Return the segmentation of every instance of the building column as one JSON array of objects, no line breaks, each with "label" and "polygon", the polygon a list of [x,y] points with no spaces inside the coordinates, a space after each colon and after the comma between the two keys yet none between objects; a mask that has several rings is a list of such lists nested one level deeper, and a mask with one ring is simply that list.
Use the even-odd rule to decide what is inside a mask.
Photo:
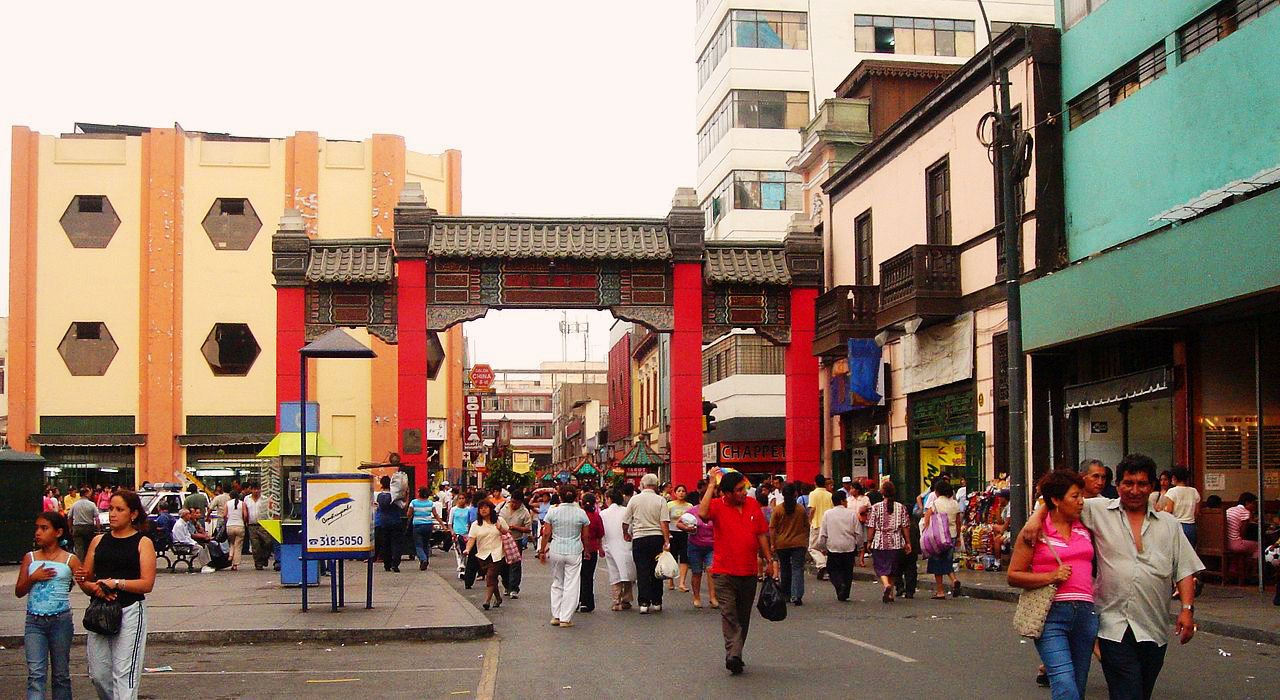
[{"label": "building column", "polygon": [[28,435],[38,432],[36,400],[36,288],[38,171],[40,135],[23,126],[13,126],[11,132],[10,257],[10,312],[7,378],[8,382],[8,443],[14,450],[29,451]]},{"label": "building column", "polygon": [[818,293],[816,289],[794,288],[790,290],[790,320],[791,340],[785,351],[786,420],[785,425],[786,455],[786,475],[788,481],[801,480],[811,484],[814,476],[821,470],[820,439],[821,431],[820,420],[818,359],[812,352],[815,324],[815,304]]},{"label": "building column", "polygon": [[185,135],[180,129],[153,129],[142,136],[143,178],[142,213],[142,288],[140,298],[140,348],[139,359],[141,380],[137,431],[147,436],[147,444],[139,449],[135,472],[135,483],[175,481],[184,468],[183,449],[177,445],[176,438],[183,430],[182,361],[183,319],[182,286],[183,198]]},{"label": "building column", "polygon": [[[307,225],[299,210],[286,207],[272,240],[273,270],[276,293],[276,386],[277,432],[281,429],[278,409],[280,402],[296,402],[300,400],[300,376],[299,352],[305,343],[306,315],[306,293],[305,270],[309,254],[309,240],[306,234]],[[319,431],[319,426],[310,426],[311,430]]]},{"label": "building column", "polygon": [[429,479],[426,441],[428,369],[428,339],[427,318],[429,262],[427,258],[427,240],[431,219],[437,213],[428,207],[420,186],[406,189],[401,193],[394,215],[394,243],[396,262],[397,306],[397,446],[403,463],[413,465],[415,484],[426,487]]},{"label": "building column", "polygon": [[703,216],[697,205],[696,192],[690,188],[680,188],[676,192],[668,218],[668,229],[673,258],[673,329],[671,342],[670,389],[671,412],[670,447],[671,481],[693,488],[704,472],[702,457],[702,358],[704,223]]},{"label": "building column", "polygon": [[785,351],[786,418],[785,423],[787,481],[800,480],[811,483],[822,467],[821,448],[821,412],[819,384],[819,363],[812,346],[816,327],[815,304],[822,285],[823,259],[822,243],[809,220],[797,215],[789,225],[784,245],[788,269],[792,279],[790,294],[790,342]]}]

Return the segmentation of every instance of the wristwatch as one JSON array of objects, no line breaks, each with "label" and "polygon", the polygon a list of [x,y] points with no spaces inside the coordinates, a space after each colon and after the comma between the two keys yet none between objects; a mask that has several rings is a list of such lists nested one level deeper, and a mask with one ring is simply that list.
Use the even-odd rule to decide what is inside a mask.
[{"label": "wristwatch", "polygon": [[1194,615],[1194,604],[1183,604],[1182,607],[1185,610],[1193,613]]}]

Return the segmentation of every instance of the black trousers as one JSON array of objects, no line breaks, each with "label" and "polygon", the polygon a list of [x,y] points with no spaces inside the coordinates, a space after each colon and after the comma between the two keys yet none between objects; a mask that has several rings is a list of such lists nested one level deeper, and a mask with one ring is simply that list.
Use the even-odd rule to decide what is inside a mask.
[{"label": "black trousers", "polygon": [[834,588],[838,600],[844,601],[848,599],[850,595],[856,552],[827,552],[827,574]]},{"label": "black trousers", "polygon": [[600,561],[600,554],[584,555],[582,557],[582,567],[579,571],[579,579],[581,584],[577,590],[577,604],[581,608],[586,608],[586,612],[590,612],[595,609],[595,563]]},{"label": "black trousers", "polygon": [[471,589],[481,569],[481,563],[474,553],[466,554],[466,559],[463,579],[465,589]]},{"label": "black trousers", "polygon": [[500,577],[503,588],[507,594],[514,592],[519,592],[522,578],[522,561],[518,561],[514,563],[507,563],[504,559],[500,564]]},{"label": "black trousers", "polygon": [[1150,700],[1155,684],[1163,665],[1167,646],[1151,642],[1138,642],[1131,629],[1127,629],[1121,643],[1099,638],[1098,642],[1101,656],[1101,664],[1108,687],[1110,700]]},{"label": "black trousers", "polygon": [[918,549],[914,544],[910,554],[902,552],[900,562],[900,575],[895,587],[899,594],[914,594],[917,589],[918,581]]},{"label": "black trousers", "polygon": [[390,570],[399,566],[401,555],[401,540],[403,536],[403,524],[375,527],[375,549],[383,564],[385,570]]},{"label": "black trousers", "polygon": [[663,550],[663,538],[660,534],[635,538],[632,542],[633,558],[635,563],[637,576],[637,596],[639,605],[661,605],[662,601],[663,586],[659,580],[655,578],[656,560]]}]

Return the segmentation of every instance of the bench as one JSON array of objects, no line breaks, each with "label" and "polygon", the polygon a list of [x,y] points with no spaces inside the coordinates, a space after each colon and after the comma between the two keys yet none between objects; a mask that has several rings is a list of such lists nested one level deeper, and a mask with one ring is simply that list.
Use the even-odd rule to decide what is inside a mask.
[{"label": "bench", "polygon": [[1250,579],[1252,571],[1250,565],[1252,559],[1241,553],[1228,550],[1227,539],[1226,508],[1202,508],[1197,518],[1198,552],[1202,560],[1213,559],[1217,564],[1216,570],[1206,564],[1206,569],[1202,575],[1215,577],[1223,584],[1229,584],[1233,577],[1238,584]]}]

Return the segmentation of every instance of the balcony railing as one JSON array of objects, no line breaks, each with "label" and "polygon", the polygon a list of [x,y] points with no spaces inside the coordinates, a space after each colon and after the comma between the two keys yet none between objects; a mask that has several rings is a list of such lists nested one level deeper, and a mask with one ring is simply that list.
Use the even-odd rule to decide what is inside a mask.
[{"label": "balcony railing", "polygon": [[815,305],[815,336],[812,349],[815,355],[826,357],[840,357],[846,353],[846,341],[851,338],[873,337],[876,333],[880,291],[878,285],[842,285],[834,288],[819,296]]},{"label": "balcony railing", "polygon": [[881,295],[877,326],[882,329],[892,326],[913,317],[930,318],[953,316],[960,312],[961,287],[960,272],[960,247],[944,245],[916,245],[881,264]]}]

